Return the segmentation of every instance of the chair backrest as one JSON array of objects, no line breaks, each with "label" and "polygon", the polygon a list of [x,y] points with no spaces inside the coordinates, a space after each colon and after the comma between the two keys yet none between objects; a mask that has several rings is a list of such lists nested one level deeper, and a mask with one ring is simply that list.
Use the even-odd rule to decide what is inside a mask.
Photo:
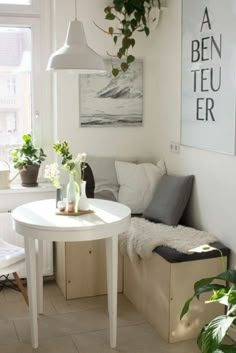
[{"label": "chair backrest", "polygon": [[92,170],[88,163],[86,163],[86,167],[84,171],[84,179],[86,182],[86,193],[87,197],[92,198],[94,198],[95,182]]},{"label": "chair backrest", "polygon": [[2,239],[0,239],[0,269],[2,269],[6,267],[11,266],[16,263],[24,259],[25,257],[25,252],[24,248],[19,247],[12,244],[8,243]]}]

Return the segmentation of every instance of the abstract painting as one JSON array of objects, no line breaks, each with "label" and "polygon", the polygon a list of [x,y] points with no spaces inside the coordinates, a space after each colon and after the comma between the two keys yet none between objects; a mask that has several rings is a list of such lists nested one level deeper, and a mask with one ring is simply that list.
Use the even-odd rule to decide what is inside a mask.
[{"label": "abstract painting", "polygon": [[80,127],[131,127],[142,126],[143,118],[143,65],[142,61],[137,61],[131,65],[125,73],[121,72],[117,77],[112,77],[111,70],[112,65],[110,60],[105,60],[105,64],[107,72],[104,74],[85,74],[79,76],[79,89]]}]

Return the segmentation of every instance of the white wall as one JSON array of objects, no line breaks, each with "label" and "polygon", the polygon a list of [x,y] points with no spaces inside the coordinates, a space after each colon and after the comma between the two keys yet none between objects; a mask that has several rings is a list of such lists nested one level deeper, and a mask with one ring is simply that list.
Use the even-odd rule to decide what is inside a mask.
[{"label": "white wall", "polygon": [[[69,141],[74,152],[83,151],[89,154],[97,155],[138,157],[144,158],[150,156],[151,145],[149,139],[150,130],[147,118],[146,120],[148,107],[144,106],[145,114],[144,127],[130,128],[79,128],[79,105],[78,78],[77,74],[57,73],[57,103],[56,107],[57,113],[57,137]],[[110,49],[112,53],[112,39],[94,26],[93,21],[103,27],[108,27],[108,23],[104,19],[104,14],[103,10],[108,4],[107,0],[88,0],[84,1],[78,1],[78,18],[83,21],[89,45],[101,55],[106,57],[106,51]],[[55,0],[56,18],[55,17],[56,28],[56,48],[60,47],[64,43],[68,22],[74,18],[74,0]],[[146,46],[151,44],[147,41],[144,45],[144,51]],[[144,90],[146,90],[147,83],[145,81],[144,86]],[[144,70],[147,69],[144,62]]]},{"label": "white wall", "polygon": [[180,113],[181,89],[181,0],[169,0],[168,5],[156,34],[156,40],[147,58],[147,65],[150,71],[155,72],[155,79],[149,83],[153,89],[151,101],[155,102],[155,108],[151,116],[152,146],[153,157],[158,157],[162,156],[166,161],[169,173],[182,174],[182,175],[195,174],[195,183],[193,195],[189,209],[188,216],[190,224],[209,231],[215,234],[227,245],[233,250],[232,262],[232,266],[236,266],[236,177],[236,157],[187,147],[181,146],[179,155],[171,152],[169,146],[171,141],[180,142],[181,112]]},{"label": "white wall", "polygon": [[[163,13],[160,24],[154,33],[146,40],[141,40],[140,47],[134,52],[138,57],[144,57],[144,126],[140,128],[79,128],[78,89],[78,81],[76,75],[70,75],[63,73],[58,73],[56,91],[57,102],[56,106],[57,114],[57,138],[69,140],[74,151],[84,151],[90,154],[117,156],[126,156],[152,159],[165,158],[169,173],[184,174],[194,174],[196,178],[193,195],[189,209],[189,221],[192,225],[209,231],[215,234],[227,245],[231,248],[234,254],[232,258],[232,266],[236,264],[236,242],[235,238],[236,224],[235,210],[236,198],[236,161],[235,157],[185,147],[181,147],[180,154],[174,154],[170,152],[169,147],[170,141],[180,142],[181,57],[181,0],[168,0],[168,7]],[[107,50],[111,50],[111,40],[101,32],[93,25],[93,20],[100,25],[107,24],[103,19],[103,8],[109,4],[107,0],[78,1],[79,9],[79,18],[83,20],[88,41],[91,47],[100,54],[105,56]],[[69,20],[74,17],[73,0],[54,0],[56,5],[56,46],[60,47],[63,43]]]}]

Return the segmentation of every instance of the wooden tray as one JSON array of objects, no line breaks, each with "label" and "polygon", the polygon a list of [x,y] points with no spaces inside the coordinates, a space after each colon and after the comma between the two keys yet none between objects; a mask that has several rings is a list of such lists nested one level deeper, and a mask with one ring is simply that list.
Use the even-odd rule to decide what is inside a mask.
[{"label": "wooden tray", "polygon": [[56,215],[71,216],[78,216],[88,214],[94,213],[94,211],[93,210],[89,210],[83,211],[81,210],[77,212],[73,212],[61,211],[57,210],[56,213]]}]

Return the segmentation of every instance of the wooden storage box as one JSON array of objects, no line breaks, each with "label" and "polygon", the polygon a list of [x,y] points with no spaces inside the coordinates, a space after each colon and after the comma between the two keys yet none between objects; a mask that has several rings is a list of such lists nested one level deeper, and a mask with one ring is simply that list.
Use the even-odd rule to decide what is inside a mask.
[{"label": "wooden storage box", "polygon": [[124,259],[124,293],[139,311],[143,313],[145,317],[157,331],[163,339],[170,343],[195,338],[198,334],[205,323],[209,322],[214,316],[223,314],[224,310],[223,306],[216,303],[205,305],[203,299],[193,301],[188,314],[180,321],[180,314],[186,300],[193,295],[193,284],[198,280],[204,277],[210,277],[218,274],[222,272],[222,260],[220,257],[175,263],[170,263],[157,253],[153,253],[152,259],[147,260],[143,260],[138,263],[131,263],[126,255]]},{"label": "wooden storage box", "polygon": [[[107,293],[106,278],[106,263],[105,240],[101,240],[78,242],[57,242],[55,245],[56,281],[66,299],[70,299],[77,298],[100,295],[103,295]],[[123,257],[119,254],[118,285],[118,291],[123,292],[123,283],[122,285],[123,277]]]}]

